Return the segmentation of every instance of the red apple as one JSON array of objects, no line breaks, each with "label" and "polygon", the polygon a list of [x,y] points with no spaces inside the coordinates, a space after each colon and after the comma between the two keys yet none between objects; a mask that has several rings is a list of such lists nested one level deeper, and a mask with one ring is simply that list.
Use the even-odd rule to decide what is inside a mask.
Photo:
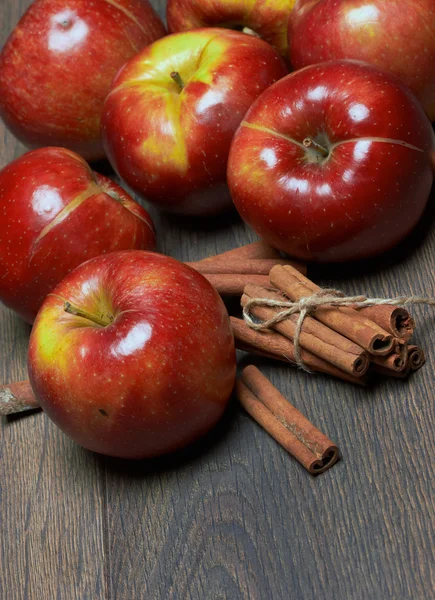
[{"label": "red apple", "polygon": [[90,258],[106,252],[129,249],[155,249],[155,236],[152,221],[147,212],[140,206],[121,188],[109,179],[92,171],[82,158],[66,149],[53,147],[35,150],[24,155],[6,166],[0,173],[0,300],[20,314],[27,321],[32,322],[44,298],[71,270]]},{"label": "red apple", "polygon": [[122,65],[143,47],[165,34],[165,28],[147,0],[121,0],[114,2],[103,0],[36,0],[26,12],[9,38],[0,55],[0,115],[7,126],[19,140],[29,147],[50,145],[63,146],[80,153],[90,161],[104,156],[100,136],[100,120],[103,104],[113,78]]},{"label": "red apple", "polygon": [[352,61],[337,61],[309,67],[289,75],[264,92],[250,110],[235,136],[229,159],[228,176],[231,193],[242,218],[269,244],[299,258],[320,261],[342,261],[375,255],[392,247],[411,231],[419,219],[427,202],[432,183],[431,155],[435,147],[432,127],[418,101],[396,77],[369,65]]},{"label": "red apple", "polygon": [[396,74],[414,93],[421,102],[430,119],[435,121],[435,4],[434,0],[336,0],[297,0],[290,19],[289,30],[290,59],[295,69],[321,62],[338,59],[356,59],[365,61]]},{"label": "red apple", "polygon": [[112,90],[105,102],[102,120],[102,132],[106,154],[117,173],[137,192],[164,209],[187,214],[206,214],[215,213],[231,204],[226,182],[226,165],[232,137],[252,102],[272,83],[287,73],[284,61],[270,45],[256,37],[224,29],[200,29],[194,31],[171,35],[150,45],[125,65],[113,82]]},{"label": "red apple", "polygon": [[51,419],[67,434],[84,447],[103,454],[126,458],[147,458],[179,449],[203,435],[219,420],[226,406],[234,384],[236,367],[234,342],[228,314],[218,294],[202,275],[173,259],[157,254],[138,251],[129,251],[100,256],[83,264],[65,278],[43,304],[33,327],[29,345],[28,364],[30,381],[37,400]]},{"label": "red apple", "polygon": [[169,31],[177,32],[206,27],[223,27],[242,30],[247,28],[253,31],[260,37],[275,47],[284,57],[288,57],[288,45],[287,40],[289,15],[296,0],[271,0],[267,2],[256,0],[168,0],[167,9],[167,19]]}]

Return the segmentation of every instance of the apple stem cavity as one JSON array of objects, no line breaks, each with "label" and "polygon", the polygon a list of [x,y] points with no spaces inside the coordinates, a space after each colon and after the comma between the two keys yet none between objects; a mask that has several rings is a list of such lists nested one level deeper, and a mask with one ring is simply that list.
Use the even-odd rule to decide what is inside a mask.
[{"label": "apple stem cavity", "polygon": [[105,327],[109,325],[113,322],[113,318],[107,317],[109,316],[104,317],[103,315],[99,316],[95,315],[73,305],[69,302],[67,300],[64,304],[64,311],[70,314],[84,318],[89,320],[103,327]]},{"label": "apple stem cavity", "polygon": [[123,205],[124,205],[124,200],[115,192],[111,190],[104,190],[106,194],[112,198],[119,203]]},{"label": "apple stem cavity", "polygon": [[177,71],[173,71],[170,75],[173,80],[182,91],[184,87],[184,85],[185,85],[183,80],[180,75]]},{"label": "apple stem cavity", "polygon": [[252,29],[248,27],[244,27],[242,30],[242,32],[248,35],[249,35],[260,38],[261,36],[256,32]]},{"label": "apple stem cavity", "polygon": [[326,148],[311,138],[305,138],[302,143],[305,148],[309,148],[314,150],[320,154],[323,158],[327,158],[329,155],[327,148]]}]

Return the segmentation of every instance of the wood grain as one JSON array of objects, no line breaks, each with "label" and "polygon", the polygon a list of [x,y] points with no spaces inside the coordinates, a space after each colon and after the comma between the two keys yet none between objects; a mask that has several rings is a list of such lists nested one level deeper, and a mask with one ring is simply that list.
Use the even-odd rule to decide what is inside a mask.
[{"label": "wood grain", "polygon": [[[39,412],[25,418],[0,420],[0,598],[11,600],[102,600],[107,598],[107,577],[104,551],[104,475],[99,468],[96,457],[76,446],[53,425],[46,416]],[[0,382],[18,381],[26,376],[26,351],[30,328],[10,311],[0,305]],[[0,0],[1,46],[30,1]],[[26,150],[1,124],[0,128],[0,168]]]},{"label": "wood grain", "polygon": [[[412,312],[418,318],[417,342],[427,351],[427,365],[408,381],[383,380],[367,391],[320,375],[313,376],[267,361],[254,361],[284,394],[342,449],[343,460],[326,474],[313,479],[233,403],[219,427],[205,440],[175,457],[141,463],[130,463],[95,456],[75,446],[40,413],[21,419],[0,421],[0,598],[11,600],[141,600],[270,599],[339,600],[421,600],[434,597],[435,563],[434,551],[435,523],[434,479],[435,431],[433,311],[419,308]],[[318,267],[310,274],[317,283],[342,288],[346,293],[435,295],[433,260],[435,242],[433,210],[429,210],[414,237],[388,256],[347,268]],[[160,251],[191,262],[255,239],[234,213],[209,222],[169,217],[152,210],[159,236]],[[0,382],[23,379],[29,328],[6,309],[0,307]],[[29,2],[0,0],[2,42]],[[23,152],[23,148],[0,126],[0,167]],[[163,13],[164,0],[153,3]]]}]

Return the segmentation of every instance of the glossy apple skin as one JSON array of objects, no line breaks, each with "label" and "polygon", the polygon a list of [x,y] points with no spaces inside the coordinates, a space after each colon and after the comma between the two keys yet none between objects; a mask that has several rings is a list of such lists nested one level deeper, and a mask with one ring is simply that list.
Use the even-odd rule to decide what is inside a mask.
[{"label": "glossy apple skin", "polygon": [[121,66],[142,48],[165,34],[165,27],[147,0],[118,0],[114,2],[101,0],[36,0],[23,16],[7,41],[0,55],[0,114],[6,125],[20,141],[29,147],[53,145],[66,147],[91,160],[104,157],[100,136],[100,120],[103,104],[112,80]]},{"label": "glossy apple skin", "polygon": [[355,59],[364,61],[394,73],[411,89],[421,102],[430,119],[435,121],[435,0],[297,0],[289,22],[289,37],[290,59],[294,68],[298,69],[313,64],[336,59]]},{"label": "glossy apple skin", "polygon": [[[232,137],[248,109],[264,89],[287,73],[284,61],[270,45],[256,37],[224,29],[200,29],[191,32],[175,34],[153,43],[127,63],[114,80],[111,92],[106,99],[102,120],[102,134],[106,153],[114,169],[132,189],[165,210],[188,214],[204,215],[216,213],[232,205],[226,184],[226,165]],[[178,72],[186,85],[182,90],[169,75],[174,71]]]},{"label": "glossy apple skin", "polygon": [[[118,457],[141,459],[167,453],[183,447],[206,433],[220,418],[225,409],[235,381],[236,364],[234,342],[228,315],[221,298],[202,275],[173,259],[154,253],[131,251],[100,256],[83,264],[65,278],[44,303],[36,319],[29,343],[28,364],[30,381],[37,400],[51,419],[77,443],[93,451]],[[115,319],[109,326],[103,327],[64,311],[65,300],[90,312]]]},{"label": "glossy apple skin", "polygon": [[[418,221],[426,205],[432,184],[431,154],[434,150],[434,135],[431,125],[418,101],[397,78],[372,66],[352,61],[337,61],[308,67],[284,78],[266,91],[251,108],[235,136],[229,159],[228,178],[233,199],[242,218],[271,245],[299,258],[317,261],[344,261],[376,255],[392,247],[408,234]],[[330,155],[325,159],[302,144],[307,137],[324,144]]]},{"label": "glossy apple skin", "polygon": [[177,32],[206,27],[225,27],[231,29],[235,28],[242,29],[246,27],[254,31],[264,40],[274,46],[287,60],[288,54],[288,20],[295,0],[272,0],[268,2],[261,0],[168,0],[167,9],[167,20],[169,32]]},{"label": "glossy apple skin", "polygon": [[6,166],[0,173],[0,300],[26,320],[32,322],[46,295],[73,269],[83,262],[100,254],[117,250],[136,249],[155,249],[155,236],[154,227],[149,214],[120,187],[108,178],[93,172],[80,156],[63,148],[48,147],[31,151]]}]

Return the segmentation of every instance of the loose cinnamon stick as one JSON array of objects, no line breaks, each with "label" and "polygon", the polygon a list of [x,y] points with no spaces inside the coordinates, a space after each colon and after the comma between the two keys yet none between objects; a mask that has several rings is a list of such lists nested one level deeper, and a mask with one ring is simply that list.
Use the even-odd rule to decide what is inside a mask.
[{"label": "loose cinnamon stick", "polygon": [[264,375],[255,366],[248,366],[243,371],[241,380],[237,381],[236,388],[239,401],[245,409],[265,430],[312,474],[320,474],[334,465],[339,458],[339,448],[321,432],[280,393]]},{"label": "loose cinnamon stick", "polygon": [[4,416],[27,411],[40,407],[34,396],[32,389],[28,380],[0,386],[0,416]]},{"label": "loose cinnamon stick", "polygon": [[[247,325],[244,320],[238,319],[234,317],[230,317],[236,345],[238,349],[285,362],[295,363],[294,345],[292,341],[278,333],[274,332],[259,332],[254,330]],[[301,357],[305,365],[312,370],[328,374],[349,382],[364,385],[364,380],[360,377],[355,377],[337,368],[333,365],[311,353],[303,349],[301,351]]]},{"label": "loose cinnamon stick", "polygon": [[414,371],[418,370],[425,364],[426,360],[425,354],[423,350],[419,347],[411,344],[408,348],[408,364],[411,370]]},{"label": "loose cinnamon stick", "polygon": [[[351,307],[329,307],[316,310],[315,318],[337,332],[358,344],[372,354],[385,356],[391,352],[394,341],[393,336],[378,325]],[[320,287],[316,285],[296,270],[289,266],[278,266],[271,269],[270,278],[271,283],[282,291],[293,301],[297,301],[320,291]]]},{"label": "loose cinnamon stick", "polygon": [[239,274],[204,274],[204,276],[215,288],[219,294],[226,296],[242,296],[245,285],[250,282],[253,282],[259,285],[270,285],[268,276],[261,275]]},{"label": "loose cinnamon stick", "polygon": [[[369,358],[364,349],[313,318],[306,316],[299,339],[300,346],[345,372],[355,376],[362,376],[367,372],[369,365]],[[266,298],[274,300],[285,300],[281,294],[249,283],[245,288],[241,301],[243,307],[250,299],[255,298]],[[296,314],[273,326],[274,329],[294,342],[299,315]],[[264,321],[274,317],[280,309],[260,306],[252,308],[251,312],[256,317]]]},{"label": "loose cinnamon stick", "polygon": [[381,328],[390,333],[395,337],[402,339],[406,342],[412,337],[415,327],[415,323],[407,310],[401,307],[386,305],[377,305],[379,306],[374,306],[358,309],[359,313],[378,324]]},{"label": "loose cinnamon stick", "polygon": [[284,265],[289,264],[302,273],[306,273],[307,269],[305,264],[285,259],[228,259],[227,261],[208,259],[207,260],[195,262],[186,262],[185,264],[193,268],[203,274],[245,274],[268,275],[273,266],[277,264]]},{"label": "loose cinnamon stick", "polygon": [[201,261],[202,263],[211,261],[215,262],[219,261],[223,262],[227,262],[230,260],[267,259],[278,259],[282,258],[279,251],[266,244],[264,241],[260,240],[259,241],[236,248],[204,259]]}]

